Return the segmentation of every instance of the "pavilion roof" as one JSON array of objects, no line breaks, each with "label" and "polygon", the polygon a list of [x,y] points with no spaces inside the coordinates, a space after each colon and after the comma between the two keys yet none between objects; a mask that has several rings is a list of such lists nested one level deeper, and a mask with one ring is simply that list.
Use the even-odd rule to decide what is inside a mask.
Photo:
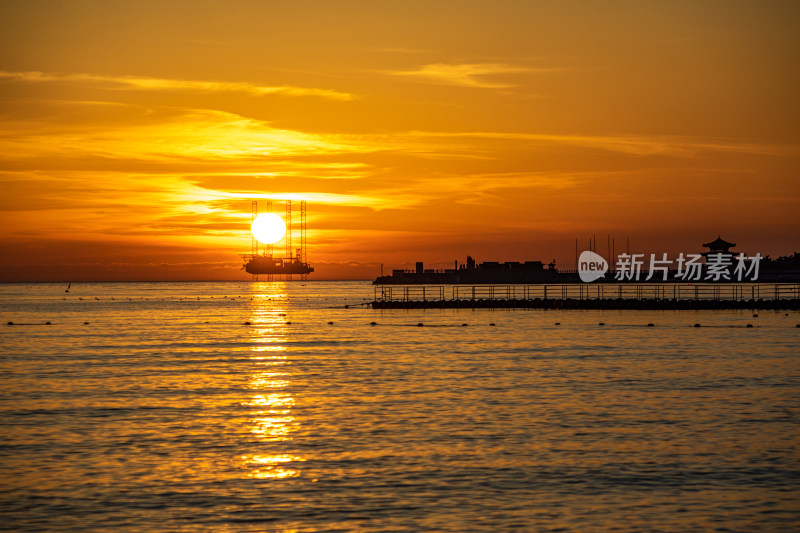
[{"label": "pavilion roof", "polygon": [[728,249],[737,245],[733,243],[723,240],[719,235],[716,240],[703,244],[703,246],[712,249],[718,249],[723,248]]}]

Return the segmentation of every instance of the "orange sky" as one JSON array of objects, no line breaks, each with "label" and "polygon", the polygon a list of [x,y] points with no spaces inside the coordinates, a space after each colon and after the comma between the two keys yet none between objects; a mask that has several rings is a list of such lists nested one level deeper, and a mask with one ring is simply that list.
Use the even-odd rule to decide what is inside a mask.
[{"label": "orange sky", "polygon": [[423,259],[427,266],[448,266],[470,254],[478,260],[557,260],[562,267],[572,267],[576,236],[584,243],[595,233],[602,253],[609,233],[641,252],[694,252],[718,235],[737,243],[740,250],[777,256],[800,250],[800,68],[800,3],[787,1],[432,2],[106,1],[1,1],[0,6],[0,258],[0,281],[248,279],[237,253],[248,252],[251,199],[307,199],[310,261],[316,269],[313,279],[364,278]]}]

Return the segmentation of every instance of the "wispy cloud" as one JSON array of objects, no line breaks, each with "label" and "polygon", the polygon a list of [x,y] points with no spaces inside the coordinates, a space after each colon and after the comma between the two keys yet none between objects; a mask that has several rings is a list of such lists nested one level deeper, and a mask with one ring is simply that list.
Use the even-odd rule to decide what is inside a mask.
[{"label": "wispy cloud", "polygon": [[[161,241],[199,242],[211,238],[218,249],[239,246],[251,199],[306,199],[319,206],[320,220],[331,214],[341,226],[344,212],[360,220],[347,230],[357,235],[365,228],[360,217],[383,210],[382,218],[366,218],[372,226],[416,219],[417,230],[425,232],[444,204],[456,223],[470,226],[474,211],[506,206],[527,224],[559,216],[567,194],[574,198],[587,191],[620,203],[637,177],[646,177],[661,185],[664,199],[675,199],[675,162],[723,161],[721,154],[748,154],[756,157],[799,154],[798,146],[772,146],[711,137],[627,135],[575,135],[490,131],[422,131],[335,133],[276,127],[269,122],[218,110],[159,107],[90,101],[83,102],[47,100],[34,110],[23,106],[7,116],[0,137],[0,184],[7,193],[0,201],[0,217],[6,216],[6,234],[21,239],[32,233],[67,238],[76,233],[100,239],[122,234]],[[581,164],[571,167],[568,160],[545,164],[530,153],[544,154],[559,146],[577,160],[604,151],[603,159],[619,162],[608,176],[581,173]],[[621,179],[618,170],[629,168],[634,158],[663,172],[640,168]]]},{"label": "wispy cloud", "polygon": [[520,67],[506,64],[490,63],[450,64],[436,63],[423,66],[416,70],[398,71],[386,71],[387,74],[411,78],[428,83],[478,88],[501,89],[516,87],[508,83],[486,80],[485,77],[496,75],[537,72],[551,72],[558,69]]},{"label": "wispy cloud", "polygon": [[477,205],[496,205],[502,203],[504,199],[523,191],[527,194],[542,194],[576,188],[583,179],[577,173],[557,172],[497,172],[495,173],[450,173],[424,178],[408,178],[399,183],[384,183],[381,191],[373,191],[375,195],[395,199],[398,207],[404,208],[439,203],[444,198],[455,203]]},{"label": "wispy cloud", "polygon": [[354,152],[365,153],[381,149],[380,145],[371,146],[355,139],[334,135],[307,133],[295,130],[273,128],[269,123],[215,110],[161,108],[144,110],[136,106],[122,107],[112,122],[91,113],[68,112],[78,106],[67,103],[65,114],[47,124],[36,122],[8,122],[5,134],[0,134],[0,149],[5,160],[68,158],[85,157],[140,161],[196,163],[230,161],[242,163],[276,158],[341,154]]},{"label": "wispy cloud", "polygon": [[378,194],[360,193],[343,193],[315,190],[304,190],[300,185],[288,194],[265,183],[260,189],[238,190],[233,181],[228,189],[203,187],[179,174],[159,172],[143,173],[80,170],[76,171],[52,171],[0,172],[0,183],[9,194],[0,199],[0,220],[5,224],[2,235],[19,239],[30,234],[47,234],[55,238],[67,238],[79,234],[103,238],[122,235],[135,235],[191,242],[198,239],[232,237],[246,231],[250,200],[306,200],[318,206],[328,204],[337,209],[359,208],[377,211],[397,206],[398,199]]},{"label": "wispy cloud", "polygon": [[67,82],[105,86],[111,89],[120,89],[152,91],[239,92],[255,96],[276,95],[298,97],[305,97],[309,96],[342,101],[353,100],[355,96],[349,93],[325,89],[290,86],[265,86],[241,82],[227,82],[128,76],[114,76],[91,74],[63,74],[34,71],[16,72],[0,71],[0,78],[32,83],[43,82]]},{"label": "wispy cloud", "polygon": [[505,132],[408,132],[409,137],[420,137],[493,139],[510,141],[535,142],[571,145],[586,148],[597,149],[639,156],[661,155],[675,157],[695,157],[705,152],[735,152],[762,155],[797,155],[800,151],[800,146],[751,143],[742,142],[729,139],[686,136],[610,135],[571,135]]}]

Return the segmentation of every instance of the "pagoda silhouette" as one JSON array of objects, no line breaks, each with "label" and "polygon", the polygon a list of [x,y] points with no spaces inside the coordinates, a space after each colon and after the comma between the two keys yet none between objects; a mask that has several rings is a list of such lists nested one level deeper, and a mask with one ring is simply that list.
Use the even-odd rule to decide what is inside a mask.
[{"label": "pagoda silhouette", "polygon": [[708,255],[715,254],[723,254],[719,257],[732,257],[736,255],[736,253],[729,250],[737,245],[737,244],[726,241],[719,236],[715,240],[704,244],[701,246],[708,248],[709,250],[700,254],[708,260]]}]

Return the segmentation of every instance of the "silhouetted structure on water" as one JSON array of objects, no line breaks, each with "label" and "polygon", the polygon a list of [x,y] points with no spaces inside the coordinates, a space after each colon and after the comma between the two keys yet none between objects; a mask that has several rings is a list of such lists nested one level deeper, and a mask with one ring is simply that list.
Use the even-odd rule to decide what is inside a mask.
[{"label": "silhouetted structure on water", "polygon": [[[263,252],[259,253],[258,240],[251,236],[251,254],[240,254],[245,263],[242,268],[257,280],[259,275],[267,275],[267,281],[272,281],[276,275],[280,278],[291,280],[293,275],[298,275],[304,280],[315,269],[308,264],[306,257],[306,200],[300,200],[300,248],[294,250],[292,246],[293,229],[292,224],[292,200],[286,200],[286,208],[285,222],[286,226],[285,243],[286,253],[285,257],[274,257],[273,252],[273,244],[268,244]],[[252,201],[252,219],[254,220],[258,214],[257,201]],[[267,200],[267,211],[271,212],[272,202]]]},{"label": "silhouetted structure on water", "polygon": [[[502,262],[489,261],[478,264],[472,257],[468,256],[465,264],[459,265],[457,260],[452,269],[425,269],[423,262],[417,262],[415,269],[394,269],[390,275],[381,275],[372,282],[377,285],[462,284],[523,284],[582,283],[576,270],[560,270],[556,268],[555,260],[546,265],[542,261]],[[708,268],[713,263],[718,274],[712,281],[725,283],[746,281],[769,282],[800,282],[800,254],[773,259],[759,256],[748,256],[739,264],[740,252],[730,250],[737,245],[719,238],[702,245],[709,251],[689,255],[700,261],[700,268]],[[689,272],[682,263],[680,270],[662,268],[654,271],[655,276],[649,276],[650,261],[641,254],[626,254],[618,257],[637,255],[642,262],[640,274],[636,277],[618,276],[616,258],[609,258],[609,272],[593,283],[635,283],[644,281],[676,283],[699,282],[709,281],[706,276],[695,277],[696,270]],[[744,272],[750,276],[742,280]]]},{"label": "silhouetted structure on water", "polygon": [[417,262],[415,270],[394,269],[391,275],[378,277],[373,284],[469,284],[508,283],[554,283],[563,282],[565,274],[555,269],[555,261],[546,266],[540,261],[510,262],[485,262],[478,265],[472,257],[468,256],[465,264],[459,265],[456,261],[453,269],[437,270],[424,268],[423,262]]}]

